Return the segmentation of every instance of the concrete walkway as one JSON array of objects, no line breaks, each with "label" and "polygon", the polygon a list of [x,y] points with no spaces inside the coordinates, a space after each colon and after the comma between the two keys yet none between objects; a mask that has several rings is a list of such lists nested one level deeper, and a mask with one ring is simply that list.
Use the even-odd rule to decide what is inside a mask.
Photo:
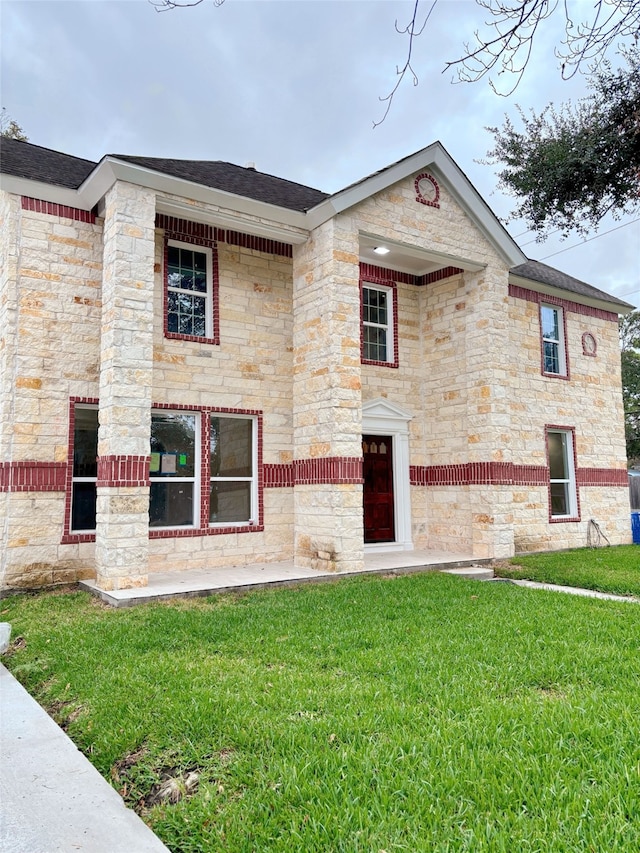
[{"label": "concrete walkway", "polygon": [[632,596],[625,596],[601,592],[593,590],[575,587],[564,586],[526,580],[512,579],[504,579],[509,581],[514,584],[524,587],[565,593],[579,596],[605,600],[636,603],[640,603],[640,599]]},{"label": "concrete walkway", "polygon": [[4,667],[0,664],[0,853],[170,853],[165,846],[132,810],[126,808],[120,796],[100,775],[65,734]]}]

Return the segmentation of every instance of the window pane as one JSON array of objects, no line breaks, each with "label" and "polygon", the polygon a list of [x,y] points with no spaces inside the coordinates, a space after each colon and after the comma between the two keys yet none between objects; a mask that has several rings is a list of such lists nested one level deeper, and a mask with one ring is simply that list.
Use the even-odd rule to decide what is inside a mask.
[{"label": "window pane", "polygon": [[96,482],[83,483],[74,483],[72,487],[72,506],[71,529],[74,531],[87,530],[95,530],[96,526]]},{"label": "window pane", "polygon": [[568,475],[566,463],[565,442],[565,435],[561,433],[548,432],[548,445],[550,476],[550,480],[559,480],[568,479]]},{"label": "window pane", "polygon": [[363,332],[364,344],[364,358],[369,360],[380,361],[387,361],[387,351],[386,340],[387,334],[385,329],[369,326],[364,326]]},{"label": "window pane", "polygon": [[167,258],[168,266],[168,286],[175,288],[203,293],[207,292],[207,279],[206,275],[207,265],[207,257],[206,253],[173,246],[169,246]]},{"label": "window pane", "polygon": [[98,432],[98,412],[94,409],[87,409],[75,407],[73,477],[97,477],[97,454]]},{"label": "window pane", "polygon": [[164,477],[194,477],[195,473],[196,435],[196,419],[194,414],[160,413],[152,415],[151,432],[151,449],[152,455],[151,478]]},{"label": "window pane", "polygon": [[215,477],[252,477],[253,447],[252,436],[253,420],[221,417],[211,417],[210,459],[210,476]]},{"label": "window pane", "polygon": [[551,493],[551,516],[569,515],[568,484],[564,483],[552,483],[550,487]]},{"label": "window pane", "polygon": [[559,374],[560,372],[559,347],[557,343],[545,341],[544,344],[544,371],[547,373],[554,373]]},{"label": "window pane", "polygon": [[150,527],[168,527],[189,526],[193,524],[193,483],[187,482],[157,482],[152,481],[150,489],[149,516]]},{"label": "window pane", "polygon": [[541,309],[541,317],[543,338],[558,341],[559,339],[559,314],[558,310],[543,306]]},{"label": "window pane", "polygon": [[251,484],[247,482],[213,482],[211,486],[210,499],[210,523],[236,523],[251,520]]}]

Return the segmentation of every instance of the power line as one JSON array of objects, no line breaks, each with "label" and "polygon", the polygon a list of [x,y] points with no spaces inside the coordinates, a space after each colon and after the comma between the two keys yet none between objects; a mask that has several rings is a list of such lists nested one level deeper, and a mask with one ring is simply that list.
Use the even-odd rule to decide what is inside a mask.
[{"label": "power line", "polygon": [[606,231],[583,240],[579,243],[569,246],[541,258],[540,260],[545,260],[565,252],[601,237],[607,235],[637,222],[640,221],[640,217],[636,217],[636,218]]}]

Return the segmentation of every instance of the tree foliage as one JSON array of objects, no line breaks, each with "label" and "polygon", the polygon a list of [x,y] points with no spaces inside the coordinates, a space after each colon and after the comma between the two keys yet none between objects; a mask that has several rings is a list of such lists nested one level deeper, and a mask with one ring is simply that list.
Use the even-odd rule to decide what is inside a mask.
[{"label": "tree foliage", "polygon": [[9,116],[5,108],[3,107],[0,113],[0,136],[5,138],[14,139],[20,141],[28,141],[28,138],[19,124]]},{"label": "tree foliage", "polygon": [[592,94],[574,106],[569,105],[556,110],[552,104],[539,114],[519,112],[523,127],[518,130],[507,116],[502,128],[488,128],[494,134],[495,146],[489,153],[490,162],[503,164],[504,168],[498,174],[501,186],[519,200],[515,215],[526,219],[531,229],[539,233],[552,228],[568,233],[571,229],[583,233],[597,225],[608,212],[618,215],[636,210],[640,205],[640,49],[634,48],[626,53],[627,67],[613,72],[608,64],[603,65],[591,81]]},{"label": "tree foliage", "polygon": [[640,461],[640,311],[634,311],[620,319],[620,331],[622,378],[627,454],[629,461]]}]

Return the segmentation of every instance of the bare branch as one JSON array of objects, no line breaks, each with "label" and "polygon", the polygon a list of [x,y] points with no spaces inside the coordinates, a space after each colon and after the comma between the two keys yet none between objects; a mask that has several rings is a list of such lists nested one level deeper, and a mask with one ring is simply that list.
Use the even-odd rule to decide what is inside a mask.
[{"label": "bare branch", "polygon": [[[147,0],[154,7],[157,12],[163,12],[178,8],[184,8],[193,7],[201,4],[205,0]],[[222,5],[226,0],[213,0],[213,4],[218,7]]]},{"label": "bare branch", "polygon": [[420,0],[415,0],[412,18],[405,27],[400,28],[396,19],[395,24],[396,32],[402,35],[408,35],[408,42],[407,57],[403,68],[396,67],[396,72],[397,80],[395,85],[387,95],[378,99],[382,102],[387,104],[382,118],[378,121],[373,123],[373,128],[382,124],[385,120],[390,110],[393,99],[405,76],[409,72],[411,75],[414,87],[418,85],[419,81],[411,62],[414,39],[419,36],[423,32],[434,9],[437,4],[438,0],[433,1],[422,25],[417,30],[417,17]]}]

